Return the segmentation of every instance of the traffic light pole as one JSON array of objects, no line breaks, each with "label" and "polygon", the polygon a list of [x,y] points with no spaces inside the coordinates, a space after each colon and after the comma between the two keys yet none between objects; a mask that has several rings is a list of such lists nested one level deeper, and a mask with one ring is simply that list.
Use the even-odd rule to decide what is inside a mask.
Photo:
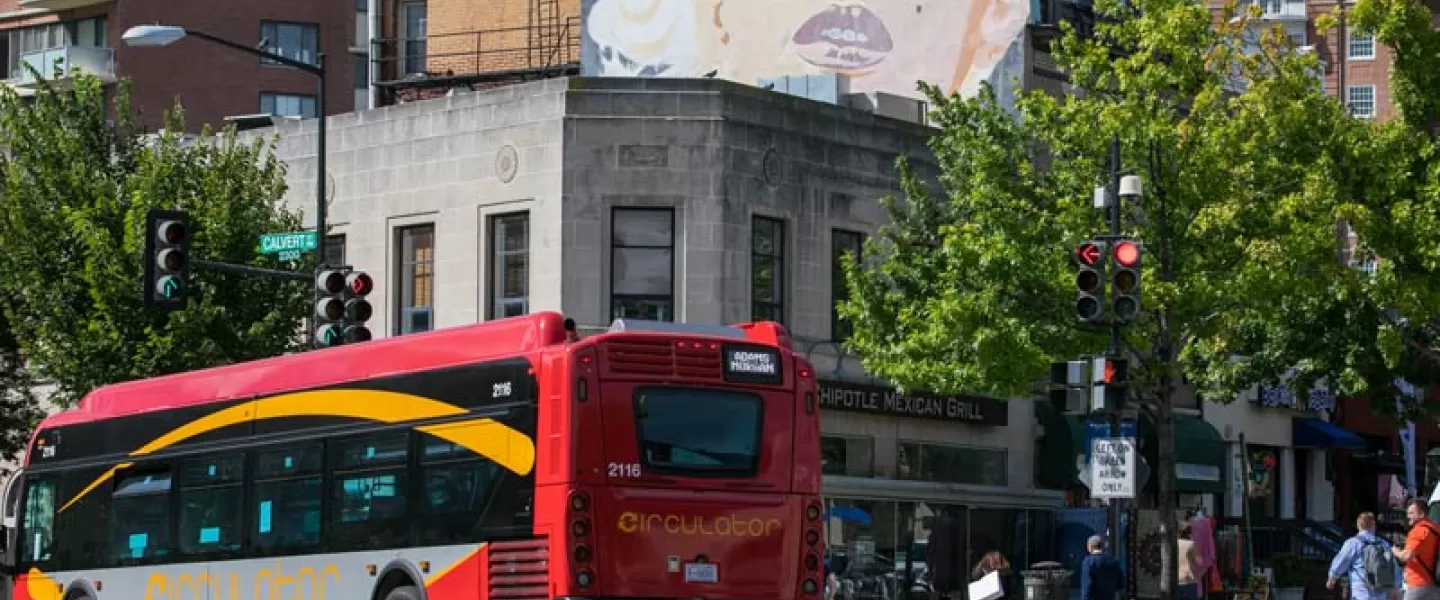
[{"label": "traffic light pole", "polygon": [[[1117,239],[1121,231],[1120,185],[1121,169],[1121,159],[1119,138],[1117,133],[1112,139],[1110,151],[1110,175],[1106,193],[1109,195],[1108,218],[1111,237]],[[1111,540],[1123,539],[1120,533],[1120,505],[1123,500],[1111,498],[1107,513],[1107,525]],[[1120,322],[1112,316],[1110,323],[1111,342],[1109,354],[1111,358],[1120,358]],[[1121,407],[1110,407],[1109,422],[1110,438],[1119,438],[1121,434],[1121,411]],[[1118,552],[1118,548],[1112,548],[1112,552]]]},{"label": "traffic light pole", "polygon": [[308,273],[281,270],[211,261],[194,260],[193,264],[198,267],[217,271],[287,280],[304,281],[310,281],[313,276]]}]

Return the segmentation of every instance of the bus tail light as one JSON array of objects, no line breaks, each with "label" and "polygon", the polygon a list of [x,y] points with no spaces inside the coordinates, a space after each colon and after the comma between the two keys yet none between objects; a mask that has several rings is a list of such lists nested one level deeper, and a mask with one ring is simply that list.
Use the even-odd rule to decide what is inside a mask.
[{"label": "bus tail light", "polygon": [[812,503],[807,507],[806,514],[808,520],[812,522],[819,521],[822,512],[819,504]]},{"label": "bus tail light", "polygon": [[593,520],[593,504],[591,496],[583,491],[572,491],[568,499],[571,557],[576,571],[575,584],[582,588],[590,588],[595,582],[595,575],[590,569],[590,565],[594,558],[592,548],[587,542]]},{"label": "bus tail light", "polygon": [[805,594],[810,595],[814,595],[818,590],[818,585],[813,578],[807,578],[804,582],[802,588]]},{"label": "bus tail light", "polygon": [[819,533],[814,530],[810,530],[806,532],[806,543],[811,546],[817,545],[819,541],[820,537]]}]

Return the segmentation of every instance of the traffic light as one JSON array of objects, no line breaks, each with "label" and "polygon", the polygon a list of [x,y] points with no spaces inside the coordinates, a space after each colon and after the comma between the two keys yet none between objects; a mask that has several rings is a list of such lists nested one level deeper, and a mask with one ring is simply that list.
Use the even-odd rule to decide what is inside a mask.
[{"label": "traffic light", "polygon": [[1115,244],[1110,254],[1112,264],[1111,275],[1112,316],[1118,324],[1131,321],[1139,314],[1141,306],[1140,301],[1141,262],[1142,255],[1141,247],[1136,241],[1126,239]]},{"label": "traffic light", "polygon": [[1123,409],[1129,384],[1128,369],[1128,360],[1120,358],[1096,357],[1093,363],[1094,367],[1092,380],[1091,411],[1103,413],[1117,412]]},{"label": "traffic light", "polygon": [[1091,322],[1099,320],[1103,314],[1104,289],[1103,284],[1103,264],[1100,260],[1103,252],[1101,244],[1094,241],[1088,241],[1079,245],[1075,251],[1075,258],[1079,267],[1076,277],[1077,297],[1075,306],[1077,317],[1083,322]]},{"label": "traffic light", "polygon": [[346,298],[349,291],[346,272],[338,269],[323,269],[316,276],[316,297],[313,336],[314,344],[319,347],[329,347],[343,343],[345,334]]},{"label": "traffic light", "polygon": [[187,212],[152,209],[146,212],[145,250],[146,256],[143,299],[145,307],[162,310],[168,312],[183,309],[187,303],[190,266],[189,252],[191,244],[190,222]]},{"label": "traffic light", "polygon": [[344,311],[345,325],[343,335],[344,343],[351,343],[369,341],[372,337],[371,332],[365,324],[371,317],[374,309],[365,297],[373,290],[373,280],[369,275],[363,272],[352,272],[346,276],[346,297]]}]

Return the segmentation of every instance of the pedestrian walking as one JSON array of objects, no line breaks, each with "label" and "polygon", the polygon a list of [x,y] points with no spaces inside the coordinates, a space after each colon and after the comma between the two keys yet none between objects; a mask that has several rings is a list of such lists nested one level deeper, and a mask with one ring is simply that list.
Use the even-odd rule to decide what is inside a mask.
[{"label": "pedestrian walking", "polygon": [[1406,506],[1406,514],[1411,528],[1408,533],[1404,547],[1392,549],[1393,555],[1404,564],[1404,600],[1440,600],[1440,590],[1436,584],[1436,573],[1437,559],[1440,559],[1440,528],[1426,516],[1427,508],[1425,502],[1419,499],[1411,499]]},{"label": "pedestrian walking", "polygon": [[1348,583],[1350,600],[1387,600],[1398,599],[1404,580],[1404,571],[1396,560],[1391,544],[1376,534],[1377,522],[1374,513],[1364,512],[1356,520],[1357,534],[1346,540],[1331,562],[1326,587],[1332,591],[1343,576]]},{"label": "pedestrian walking", "polygon": [[1087,539],[1087,554],[1080,567],[1080,600],[1115,600],[1121,596],[1124,584],[1123,572],[1118,560],[1106,552],[1104,538],[1099,535],[1093,535]]},{"label": "pedestrian walking", "polygon": [[1203,565],[1192,537],[1192,529],[1190,524],[1186,523],[1180,529],[1177,542],[1177,555],[1178,559],[1177,574],[1177,581],[1178,585],[1175,596],[1177,600],[1198,600],[1201,596],[1200,585],[1197,579],[1197,574],[1203,573]]}]

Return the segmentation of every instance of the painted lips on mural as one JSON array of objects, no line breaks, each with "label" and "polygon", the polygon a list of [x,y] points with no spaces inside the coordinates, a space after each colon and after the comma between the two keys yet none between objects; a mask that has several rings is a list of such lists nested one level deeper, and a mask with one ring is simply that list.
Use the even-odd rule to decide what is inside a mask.
[{"label": "painted lips on mural", "polygon": [[845,71],[867,69],[883,61],[894,46],[888,29],[876,14],[864,6],[836,4],[813,16],[798,28],[792,38],[798,54],[807,62],[823,68]]}]

